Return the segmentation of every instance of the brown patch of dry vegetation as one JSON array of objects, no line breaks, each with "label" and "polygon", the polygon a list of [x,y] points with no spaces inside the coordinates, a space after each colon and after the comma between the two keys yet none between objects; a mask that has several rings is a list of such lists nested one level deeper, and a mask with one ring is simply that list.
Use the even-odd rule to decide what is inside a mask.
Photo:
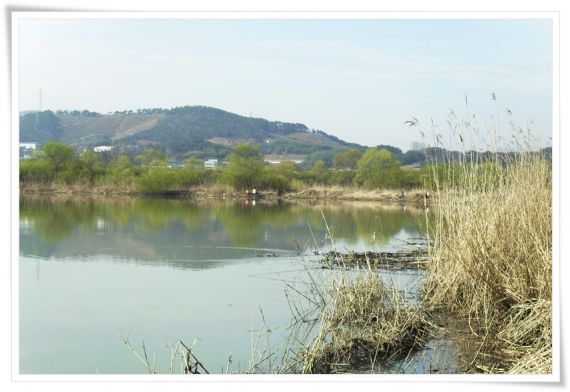
[{"label": "brown patch of dry vegetation", "polygon": [[352,372],[356,369],[363,368],[371,370],[377,365],[390,360],[403,359],[412,352],[421,348],[429,334],[431,325],[419,307],[407,303],[402,292],[385,284],[375,271],[363,270],[356,278],[344,276],[334,282],[331,293],[331,302],[329,307],[322,312],[319,331],[305,351],[302,373],[333,373]]},{"label": "brown patch of dry vegetation", "polygon": [[131,182],[125,182],[121,184],[116,184],[109,182],[98,182],[94,184],[78,182],[68,184],[64,182],[20,182],[19,190],[21,194],[53,194],[82,195],[133,195],[137,194],[134,184]]},{"label": "brown patch of dry vegetation", "polygon": [[513,373],[552,373],[552,242],[551,169],[549,163],[536,154],[521,153],[508,162],[495,162],[484,170],[475,163],[461,162],[460,175],[455,177],[449,186],[437,190],[436,223],[431,226],[434,243],[428,266],[429,275],[423,296],[426,306],[473,319],[483,326],[482,332],[483,342],[481,351],[506,353],[508,359],[494,369],[480,368],[485,371]]}]

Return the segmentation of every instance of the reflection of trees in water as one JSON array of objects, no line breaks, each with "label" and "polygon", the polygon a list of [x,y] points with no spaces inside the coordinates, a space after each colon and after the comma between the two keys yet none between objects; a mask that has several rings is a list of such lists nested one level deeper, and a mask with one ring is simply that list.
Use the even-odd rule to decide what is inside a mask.
[{"label": "reflection of trees in water", "polygon": [[401,210],[391,209],[379,209],[381,210],[357,211],[355,219],[357,228],[355,236],[364,238],[368,244],[374,243],[383,244],[387,244],[393,236],[404,230],[411,234],[419,231],[418,220],[418,216]]},{"label": "reflection of trees in water", "polygon": [[[419,224],[422,215],[396,208],[357,208],[343,207],[337,208],[323,209],[323,213],[332,234],[333,238],[342,240],[348,243],[355,243],[361,239],[367,244],[387,244],[391,238],[402,230],[412,234],[422,230]],[[320,211],[312,211],[307,214],[307,219],[311,225],[313,231],[321,232],[326,230]]]},{"label": "reflection of trees in water", "polygon": [[117,227],[127,227],[131,225],[144,233],[155,233],[162,230],[175,220],[181,221],[188,230],[192,230],[204,223],[211,214],[211,210],[187,202],[176,200],[142,199],[121,199],[95,200],[87,198],[77,198],[61,200],[45,198],[21,199],[20,215],[34,222],[34,226],[39,234],[45,233],[44,239],[48,240],[51,236],[55,241],[67,238],[73,229],[82,228],[88,231],[97,229],[97,222],[100,217],[107,223]]},{"label": "reflection of trees in water", "polygon": [[221,222],[224,231],[234,246],[243,246],[252,247],[256,246],[263,237],[265,227],[270,226],[276,228],[287,228],[293,226],[298,223],[301,216],[302,210],[287,204],[278,203],[273,205],[261,204],[254,206],[243,206],[238,204],[234,204],[219,206],[215,211],[217,219]]},{"label": "reflection of trees in water", "polygon": [[120,227],[127,227],[131,221],[133,214],[133,202],[130,200],[122,200],[113,200],[112,202],[102,201],[98,201],[97,203],[99,207],[98,212],[106,219],[115,226]]},{"label": "reflection of trees in water", "polygon": [[38,200],[31,202],[21,199],[20,202],[20,219],[25,218],[33,223],[33,230],[46,242],[51,243],[60,241],[69,237],[72,231],[77,229],[81,229],[85,231],[90,231],[96,227],[96,217],[94,213],[96,207],[92,201],[86,200],[80,204],[69,201],[56,203],[52,203],[46,200]]},{"label": "reflection of trees in water", "polygon": [[135,227],[148,234],[155,233],[162,230],[174,221],[181,221],[189,232],[196,229],[205,222],[211,213],[210,209],[182,200],[152,199],[138,199],[134,201],[131,218],[136,221]]},{"label": "reflection of trees in water", "polygon": [[326,231],[321,209],[335,239],[342,240],[350,244],[362,240],[367,244],[384,244],[403,229],[412,235],[421,230],[423,213],[416,214],[396,208],[359,207],[357,203],[353,205],[314,207],[297,204],[279,203],[270,204],[260,203],[254,206],[231,202],[207,204],[198,204],[183,200],[153,199],[104,199],[72,198],[64,200],[54,200],[47,198],[21,198],[20,215],[32,222],[34,231],[46,242],[57,242],[68,238],[75,229],[88,233],[86,238],[99,229],[100,219],[107,225],[106,229],[115,232],[120,226],[123,235],[140,236],[139,240],[148,239],[149,243],[157,242],[157,238],[168,238],[175,243],[192,232],[200,232],[200,240],[212,245],[225,243],[224,235],[232,246],[255,247],[262,243],[268,232],[271,246],[290,248],[291,235],[300,240],[311,239],[310,226],[317,240],[325,239]]}]

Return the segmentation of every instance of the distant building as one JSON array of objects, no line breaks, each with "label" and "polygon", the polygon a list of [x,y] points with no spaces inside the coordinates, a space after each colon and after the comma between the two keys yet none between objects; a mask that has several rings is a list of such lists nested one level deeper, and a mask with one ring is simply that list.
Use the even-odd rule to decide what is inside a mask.
[{"label": "distant building", "polygon": [[204,168],[209,169],[213,169],[213,170],[217,169],[218,165],[218,159],[209,159],[204,161]]},{"label": "distant building", "polygon": [[34,142],[30,142],[26,143],[19,143],[19,147],[25,149],[36,150],[38,146],[38,143]]},{"label": "distant building", "polygon": [[307,157],[306,155],[294,154],[283,154],[279,155],[265,155],[264,157],[264,161],[269,164],[274,165],[287,161],[292,162],[296,164],[299,164],[305,161]]},{"label": "distant building", "polygon": [[30,159],[35,151],[37,150],[39,143],[33,142],[29,142],[27,143],[19,143],[19,158],[22,159]]},{"label": "distant building", "polygon": [[401,168],[403,169],[416,170],[420,170],[421,168],[421,164],[416,162],[411,164],[406,165],[402,165]]},{"label": "distant building", "polygon": [[112,150],[113,148],[113,146],[97,146],[93,148],[94,152],[107,152]]}]

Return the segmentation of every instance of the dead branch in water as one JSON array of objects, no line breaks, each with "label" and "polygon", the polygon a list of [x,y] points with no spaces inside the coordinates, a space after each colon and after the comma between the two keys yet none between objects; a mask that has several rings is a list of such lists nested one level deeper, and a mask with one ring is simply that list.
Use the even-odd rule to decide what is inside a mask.
[{"label": "dead branch in water", "polygon": [[336,251],[329,251],[323,254],[322,262],[326,265],[323,268],[335,267],[367,267],[397,270],[424,268],[427,261],[427,249],[416,249],[418,250],[389,252],[368,252],[370,251],[361,252],[351,251],[344,253]]}]

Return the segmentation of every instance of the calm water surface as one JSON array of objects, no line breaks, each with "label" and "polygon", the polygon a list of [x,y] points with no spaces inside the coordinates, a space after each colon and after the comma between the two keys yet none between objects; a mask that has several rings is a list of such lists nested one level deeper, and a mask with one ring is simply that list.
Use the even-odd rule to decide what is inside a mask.
[{"label": "calm water surface", "polygon": [[[121,338],[126,336],[139,351],[143,341],[150,356],[156,355],[157,372],[169,372],[170,348],[179,338],[188,344],[194,343],[194,351],[211,373],[222,373],[231,354],[231,371],[242,371],[246,368],[263,319],[270,330],[270,344],[281,347],[291,333],[291,310],[285,294],[286,285],[306,278],[306,268],[319,268],[313,252],[331,247],[328,225],[337,249],[372,250],[399,248],[408,240],[420,237],[419,223],[423,214],[393,206],[358,203],[313,206],[298,204],[225,202],[195,203],[181,200],[113,199],[27,197],[20,199],[20,373],[146,373],[145,368],[123,343]],[[384,274],[400,286],[413,292],[418,280],[417,274],[408,272]]]}]

